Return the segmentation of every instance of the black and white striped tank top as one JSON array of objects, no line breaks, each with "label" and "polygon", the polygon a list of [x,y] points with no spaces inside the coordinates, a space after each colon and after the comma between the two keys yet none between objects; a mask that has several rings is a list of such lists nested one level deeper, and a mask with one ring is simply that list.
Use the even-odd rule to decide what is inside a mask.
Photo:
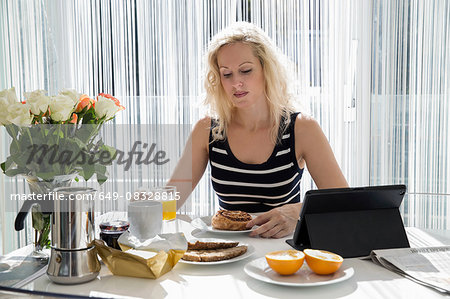
[{"label": "black and white striped tank top", "polygon": [[[300,201],[300,182],[303,172],[298,166],[295,154],[294,124],[298,113],[292,113],[290,124],[282,134],[281,142],[276,144],[272,153],[268,160],[261,164],[250,164],[244,163],[237,159],[233,154],[228,143],[227,139],[218,141],[212,142],[212,134],[210,131],[209,157],[211,169],[211,178],[213,187],[218,197],[220,207],[229,210],[240,210],[248,212],[264,212],[285,204],[292,203],[296,203]],[[212,120],[211,128],[217,124]]]}]

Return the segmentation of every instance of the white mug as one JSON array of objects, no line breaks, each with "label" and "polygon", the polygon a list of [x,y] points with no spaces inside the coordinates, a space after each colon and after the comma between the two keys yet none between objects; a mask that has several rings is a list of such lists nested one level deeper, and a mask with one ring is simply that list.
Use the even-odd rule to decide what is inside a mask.
[{"label": "white mug", "polygon": [[161,232],[162,224],[162,203],[155,201],[146,200],[144,201],[140,201],[130,202],[128,206],[128,220],[130,224],[129,230],[132,235],[136,236],[139,240],[144,240],[152,238]]}]

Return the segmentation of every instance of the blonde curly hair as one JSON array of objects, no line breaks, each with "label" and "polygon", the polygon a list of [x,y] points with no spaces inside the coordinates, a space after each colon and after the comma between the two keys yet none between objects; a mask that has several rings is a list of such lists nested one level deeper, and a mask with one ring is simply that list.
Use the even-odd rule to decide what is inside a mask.
[{"label": "blonde curly hair", "polygon": [[[288,127],[290,120],[290,115],[294,110],[291,103],[293,97],[289,90],[289,78],[287,69],[284,65],[290,64],[288,60],[278,49],[267,34],[260,28],[250,23],[242,22],[237,22],[224,29],[213,37],[208,46],[208,50],[206,56],[206,74],[204,84],[206,92],[205,104],[209,106],[211,116],[217,120],[217,126],[213,127],[212,131],[213,141],[226,139],[227,133],[227,128],[232,118],[234,108],[231,102],[228,100],[220,80],[220,74],[217,59],[219,50],[225,45],[236,43],[242,43],[250,46],[256,58],[258,58],[262,66],[265,84],[264,92],[269,106],[270,120],[272,124],[271,133],[271,140],[275,143],[280,142],[279,135]],[[285,120],[279,127],[280,123],[283,116]]]}]

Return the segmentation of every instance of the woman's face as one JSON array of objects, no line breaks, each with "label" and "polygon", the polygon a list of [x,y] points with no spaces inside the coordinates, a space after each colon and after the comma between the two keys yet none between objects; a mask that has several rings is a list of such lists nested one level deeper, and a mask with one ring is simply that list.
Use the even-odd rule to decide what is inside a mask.
[{"label": "woman's face", "polygon": [[264,77],[262,67],[258,58],[254,56],[251,46],[241,43],[234,43],[223,46],[219,51],[217,58],[220,73],[221,83],[227,96],[236,108],[245,108],[254,106],[258,104],[265,103],[264,88]]}]

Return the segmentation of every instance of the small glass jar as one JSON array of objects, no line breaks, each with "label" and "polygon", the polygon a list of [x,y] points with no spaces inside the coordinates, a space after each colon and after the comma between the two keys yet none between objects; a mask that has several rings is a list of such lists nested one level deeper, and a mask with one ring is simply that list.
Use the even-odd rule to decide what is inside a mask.
[{"label": "small glass jar", "polygon": [[130,225],[129,222],[125,221],[117,220],[119,221],[114,221],[104,222],[99,225],[101,230],[100,234],[100,238],[105,241],[107,245],[111,247],[116,249],[121,250],[117,240],[121,236],[123,232],[127,231]]}]

